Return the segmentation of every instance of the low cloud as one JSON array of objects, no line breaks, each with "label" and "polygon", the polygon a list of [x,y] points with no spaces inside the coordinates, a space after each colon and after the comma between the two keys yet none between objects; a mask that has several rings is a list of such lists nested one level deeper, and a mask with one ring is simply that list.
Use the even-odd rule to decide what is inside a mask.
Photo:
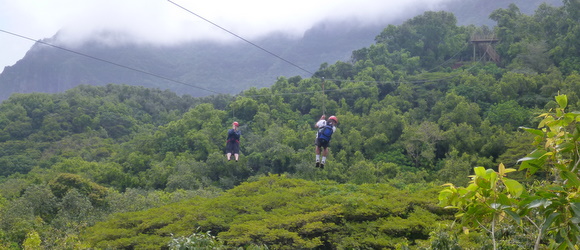
[{"label": "low cloud", "polygon": [[[59,42],[73,45],[96,39],[106,44],[127,43],[139,43],[168,45],[197,40],[231,41],[239,39],[210,23],[211,22],[235,34],[250,40],[274,32],[282,32],[292,36],[302,36],[304,32],[314,25],[323,21],[337,21],[352,20],[364,24],[388,23],[401,18],[408,18],[428,10],[438,10],[440,6],[457,0],[319,0],[315,1],[305,0],[282,1],[262,0],[214,0],[210,1],[164,0],[53,0],[49,1],[29,0],[0,0],[3,7],[0,11],[1,28],[10,32],[37,39],[51,37],[58,32]],[[0,34],[0,42],[6,48],[21,48],[21,58],[25,52],[33,43],[16,39],[5,34]],[[19,49],[12,49],[6,52],[0,49],[0,53],[13,60],[13,54]]]}]

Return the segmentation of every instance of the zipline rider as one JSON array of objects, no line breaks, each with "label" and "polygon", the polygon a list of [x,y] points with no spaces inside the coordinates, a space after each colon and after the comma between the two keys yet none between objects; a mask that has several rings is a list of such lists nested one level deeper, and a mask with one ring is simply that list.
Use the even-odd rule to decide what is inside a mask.
[{"label": "zipline rider", "polygon": [[[328,154],[328,149],[331,138],[336,129],[336,125],[338,124],[338,119],[334,116],[330,116],[325,125],[322,121],[317,122],[316,126],[318,127],[323,124],[323,126],[318,129],[318,134],[316,142],[316,146],[315,150],[316,156],[316,167],[323,168],[326,162],[326,158]],[[322,153],[322,159],[321,160],[320,154]],[[324,116],[320,118],[323,120]],[[322,151],[321,153],[321,149],[322,147]]]},{"label": "zipline rider", "polygon": [[239,123],[235,120],[232,124],[232,128],[228,130],[226,146],[226,156],[229,162],[231,160],[231,156],[233,153],[236,162],[238,162],[239,158],[239,141],[241,136],[241,132],[239,130]]}]

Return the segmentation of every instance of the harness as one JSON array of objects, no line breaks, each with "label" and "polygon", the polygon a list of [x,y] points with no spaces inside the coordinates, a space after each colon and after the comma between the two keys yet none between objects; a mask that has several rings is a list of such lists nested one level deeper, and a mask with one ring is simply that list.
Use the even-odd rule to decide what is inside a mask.
[{"label": "harness", "polygon": [[240,136],[239,132],[238,132],[231,130],[228,133],[228,137],[227,142],[234,142],[234,141],[238,143],[239,143],[239,136]]},{"label": "harness", "polygon": [[318,138],[325,139],[323,140],[330,141],[331,139],[331,137],[334,131],[333,130],[333,126],[329,125],[326,125],[319,129]]}]

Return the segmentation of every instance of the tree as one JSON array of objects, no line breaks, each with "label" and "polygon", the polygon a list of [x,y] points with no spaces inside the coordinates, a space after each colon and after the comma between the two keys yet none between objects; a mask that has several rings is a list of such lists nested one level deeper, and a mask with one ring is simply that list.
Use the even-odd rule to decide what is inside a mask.
[{"label": "tree", "polygon": [[55,178],[49,182],[49,186],[52,192],[55,196],[59,198],[63,198],[70,190],[75,189],[81,194],[86,195],[90,200],[94,207],[99,207],[105,205],[105,197],[107,193],[107,189],[106,188],[79,176],[74,174],[62,173]]},{"label": "tree", "polygon": [[428,11],[423,14],[406,21],[402,25],[398,26],[390,25],[381,32],[375,39],[378,44],[386,44],[387,51],[399,51],[404,50],[410,52],[411,56],[417,56],[421,58],[420,63],[423,68],[429,68],[441,63],[449,57],[461,46],[466,43],[466,36],[459,35],[459,31],[456,25],[457,20],[452,13],[441,11],[438,12]]},{"label": "tree", "polygon": [[492,105],[486,113],[486,115],[490,122],[495,125],[505,125],[509,128],[515,129],[520,126],[527,126],[529,123],[530,111],[521,106],[514,100],[510,100],[508,101]]},{"label": "tree", "polygon": [[432,168],[432,164],[435,159],[436,144],[443,139],[442,133],[437,124],[430,122],[422,122],[421,124],[415,125],[407,125],[403,131],[403,135],[401,137],[401,142],[406,150],[406,154],[412,159],[415,167],[423,167]]},{"label": "tree", "polygon": [[517,45],[520,45],[521,49],[515,57],[510,66],[507,66],[510,68],[523,71],[530,70],[534,72],[541,73],[545,73],[553,64],[553,63],[548,52],[548,47],[544,41],[539,41],[537,42],[522,42]]},{"label": "tree", "polygon": [[508,7],[507,9],[498,9],[492,12],[489,17],[493,20],[497,22],[495,29],[497,36],[501,41],[496,47],[496,49],[500,55],[502,55],[502,60],[511,61],[516,55],[508,53],[511,45],[520,41],[524,39],[524,35],[527,30],[524,30],[525,24],[523,23],[524,17],[520,10],[516,5],[512,3]]},{"label": "tree", "polygon": [[431,115],[432,119],[437,120],[437,123],[444,129],[449,129],[461,123],[465,123],[474,127],[479,127],[481,122],[480,111],[480,107],[475,103],[469,102],[465,97],[457,95],[456,93],[451,92],[446,94],[444,98],[436,102],[432,109]]}]

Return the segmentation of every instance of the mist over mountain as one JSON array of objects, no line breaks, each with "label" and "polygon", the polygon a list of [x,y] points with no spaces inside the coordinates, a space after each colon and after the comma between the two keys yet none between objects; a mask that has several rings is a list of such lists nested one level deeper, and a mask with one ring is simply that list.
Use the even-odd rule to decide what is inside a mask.
[{"label": "mist over mountain", "polygon": [[[228,43],[208,42],[193,42],[172,46],[137,45],[131,44],[111,46],[98,42],[87,43],[69,51],[37,43],[15,65],[6,67],[0,75],[0,100],[4,100],[14,93],[44,92],[49,93],[62,92],[81,84],[96,85],[117,84],[138,85],[150,88],[168,89],[179,94],[187,94],[196,97],[220,93],[225,94],[235,94],[251,87],[261,88],[272,85],[279,76],[289,77],[296,76],[309,77],[324,63],[332,64],[338,61],[348,61],[352,51],[374,44],[374,38],[389,24],[363,25],[347,21],[321,23],[305,32],[303,37],[298,38],[276,33],[251,42],[259,47],[240,40]],[[505,8],[511,3],[516,3],[524,13],[530,13],[544,1],[502,0],[492,2],[479,0],[467,0],[444,7],[456,15],[459,24],[494,25],[487,17],[496,8]],[[43,39],[44,44],[56,44],[58,34],[51,38]],[[552,5],[561,5],[561,1],[551,0],[546,2]],[[410,12],[408,18],[417,13]]]},{"label": "mist over mountain", "polygon": [[[352,51],[372,44],[375,36],[383,29],[382,25],[361,27],[347,23],[318,25],[306,32],[302,38],[298,39],[279,34],[274,34],[252,43],[294,64],[290,64],[250,44],[241,41],[233,43],[195,42],[169,47],[146,45],[127,45],[112,47],[97,43],[86,44],[74,51],[101,59],[102,61],[38,43],[19,61],[13,66],[5,68],[0,77],[0,87],[4,90],[0,95],[0,100],[7,99],[11,93],[45,92],[50,93],[61,92],[80,84],[101,85],[112,83],[118,84],[139,85],[154,88],[169,89],[178,93],[196,96],[203,96],[218,93],[234,94],[250,87],[265,87],[271,85],[278,76],[296,76],[309,77],[325,62],[331,63],[348,60]],[[54,38],[42,40],[46,43],[53,44]]]},{"label": "mist over mountain", "polygon": [[531,14],[543,3],[554,6],[562,6],[562,0],[495,0],[491,1],[473,0],[461,0],[461,3],[452,3],[446,6],[444,10],[454,13],[458,21],[458,25],[468,25],[472,24],[477,25],[486,25],[491,27],[495,25],[494,21],[488,18],[491,12],[499,8],[507,8],[511,4],[516,4],[522,13]]}]

